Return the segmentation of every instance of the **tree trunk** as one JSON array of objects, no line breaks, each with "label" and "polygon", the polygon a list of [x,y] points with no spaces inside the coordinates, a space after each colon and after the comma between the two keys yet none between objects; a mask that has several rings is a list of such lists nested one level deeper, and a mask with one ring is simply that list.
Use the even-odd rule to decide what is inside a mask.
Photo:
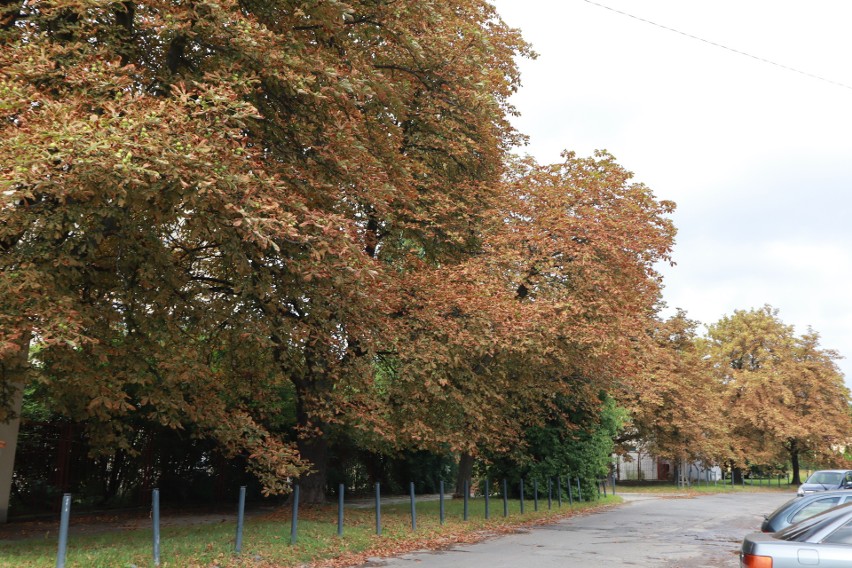
[{"label": "tree trunk", "polygon": [[799,450],[797,440],[791,440],[789,449],[791,461],[792,475],[791,485],[801,485],[799,455]]},{"label": "tree trunk", "polygon": [[8,407],[4,413],[6,420],[0,419],[0,523],[7,522],[13,475],[23,397],[23,391],[26,377],[30,342],[31,337],[29,333],[25,333],[18,343],[18,351],[10,354],[4,359],[0,360],[0,388],[9,389]]},{"label": "tree trunk", "polygon": [[[311,419],[305,400],[305,392],[297,383],[297,398],[296,411],[297,425],[302,433],[298,436],[297,446],[302,459],[311,462],[311,472],[302,475],[296,481],[300,487],[300,503],[313,504],[324,503],[328,469],[328,453],[329,453],[326,424]],[[307,436],[304,432],[310,432]]]},{"label": "tree trunk", "polygon": [[303,474],[297,481],[300,487],[300,503],[313,504],[324,503],[328,471],[328,440],[324,434],[319,434],[307,439],[299,439],[298,446],[301,457],[311,463],[311,473]]},{"label": "tree trunk", "polygon": [[474,461],[473,456],[467,453],[465,453],[460,456],[455,491],[453,497],[460,498],[464,496],[464,484],[471,479]]},{"label": "tree trunk", "polygon": [[738,467],[732,467],[732,484],[742,484],[743,480],[744,473],[742,469]]}]

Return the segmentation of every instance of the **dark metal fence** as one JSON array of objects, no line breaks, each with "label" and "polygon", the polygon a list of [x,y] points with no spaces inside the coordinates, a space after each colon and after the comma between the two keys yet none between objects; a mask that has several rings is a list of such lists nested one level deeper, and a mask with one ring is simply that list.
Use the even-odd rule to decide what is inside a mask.
[{"label": "dark metal fence", "polygon": [[[552,508],[554,500],[553,489],[556,488],[556,505],[561,508],[563,504],[563,487],[568,498],[569,506],[573,508],[575,501],[583,501],[581,478],[567,475],[544,480],[532,479],[534,510],[538,512],[540,482],[546,483],[548,509]],[[71,512],[72,495],[67,493],[62,497],[56,568],[65,568]],[[160,505],[160,488],[154,488],[151,493],[152,563],[159,567],[161,560]],[[243,485],[239,490],[236,519],[236,534],[234,552],[238,554],[242,553],[246,490]],[[290,545],[296,544],[298,539],[300,488],[299,484],[294,484],[291,501]],[[375,483],[375,531],[378,536],[382,536],[382,502],[381,483]],[[596,499],[609,493],[615,494],[615,477],[592,480],[597,489]],[[341,538],[344,534],[344,487],[341,483],[338,490],[337,532]],[[415,484],[411,481],[409,488],[411,531],[417,531],[417,518]],[[503,517],[509,516],[509,483],[504,479],[498,484],[503,502]],[[487,520],[490,515],[490,500],[492,492],[488,478],[483,482],[481,495],[485,504],[484,516]],[[470,517],[471,480],[465,480],[463,520],[468,521]],[[441,481],[439,515],[441,525],[445,522],[444,485]],[[520,497],[520,514],[524,514],[525,480],[520,478],[518,485]],[[587,493],[586,500],[593,500]],[[576,482],[576,493],[573,487]]]}]

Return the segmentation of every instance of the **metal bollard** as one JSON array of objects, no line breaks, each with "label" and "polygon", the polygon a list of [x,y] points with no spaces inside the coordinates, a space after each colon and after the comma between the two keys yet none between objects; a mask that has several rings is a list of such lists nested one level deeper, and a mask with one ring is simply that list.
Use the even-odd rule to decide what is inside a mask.
[{"label": "metal bollard", "polygon": [[414,482],[410,482],[410,499],[411,521],[412,531],[416,531],[416,518],[415,495],[415,489]]},{"label": "metal bollard", "polygon": [[56,565],[56,568],[64,568],[66,560],[67,544],[70,515],[71,497],[70,492],[63,495],[61,512],[60,527]]},{"label": "metal bollard", "polygon": [[464,491],[463,504],[463,520],[467,521],[469,517],[469,481],[465,480],[463,484]]},{"label": "metal bollard", "polygon": [[524,481],[522,477],[520,480],[520,513],[523,514],[524,512]]},{"label": "metal bollard", "polygon": [[159,489],[153,489],[152,494],[152,512],[153,534],[153,561],[155,566],[160,566],[160,515],[159,500],[160,494]]},{"label": "metal bollard", "polygon": [[299,484],[295,484],[294,489],[292,511],[290,544],[293,545],[297,542],[298,513],[298,509],[300,493],[300,488]]},{"label": "metal bollard", "polygon": [[243,533],[245,504],[246,490],[246,486],[241,486],[239,491],[238,506],[237,525],[235,543],[235,554],[241,554]]},{"label": "metal bollard", "polygon": [[345,487],[343,483],[340,483],[338,489],[338,527],[337,532],[338,536],[343,536],[344,518],[344,503]]},{"label": "metal bollard", "polygon": [[503,499],[503,517],[508,517],[508,496],[507,485],[507,481],[504,477],[502,495]]},{"label": "metal bollard", "polygon": [[573,502],[574,502],[572,486],[570,479],[570,475],[567,479],[568,483],[569,506],[573,507]]},{"label": "metal bollard", "polygon": [[490,502],[489,480],[486,476],[485,480],[484,493],[484,501],[485,511],[484,513],[486,521],[490,516],[490,509],[489,504]]},{"label": "metal bollard", "polygon": [[442,480],[439,484],[439,514],[440,524],[443,525],[445,521],[445,509],[444,498],[445,492],[444,481]]},{"label": "metal bollard", "polygon": [[378,481],[375,485],[375,496],[376,530],[376,534],[381,536],[381,515],[380,488],[380,484]]}]

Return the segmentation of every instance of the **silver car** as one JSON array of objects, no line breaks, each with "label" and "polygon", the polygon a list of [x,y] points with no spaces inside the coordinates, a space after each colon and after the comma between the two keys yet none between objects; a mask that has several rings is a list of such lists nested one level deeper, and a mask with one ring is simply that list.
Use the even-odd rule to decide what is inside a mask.
[{"label": "silver car", "polygon": [[774,533],[753,533],[746,536],[742,545],[739,565],[743,568],[800,568],[804,566],[818,566],[822,568],[852,568],[852,502],[833,508]]}]

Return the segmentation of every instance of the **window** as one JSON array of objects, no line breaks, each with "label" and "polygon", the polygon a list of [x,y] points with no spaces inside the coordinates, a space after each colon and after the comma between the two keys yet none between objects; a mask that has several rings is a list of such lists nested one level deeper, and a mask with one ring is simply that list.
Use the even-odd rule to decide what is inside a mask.
[{"label": "window", "polygon": [[852,521],[849,521],[830,534],[822,541],[823,543],[844,544],[852,544]]},{"label": "window", "polygon": [[819,513],[837,505],[840,500],[840,496],[835,496],[818,499],[806,505],[792,516],[789,520],[791,524],[813,516]]}]

